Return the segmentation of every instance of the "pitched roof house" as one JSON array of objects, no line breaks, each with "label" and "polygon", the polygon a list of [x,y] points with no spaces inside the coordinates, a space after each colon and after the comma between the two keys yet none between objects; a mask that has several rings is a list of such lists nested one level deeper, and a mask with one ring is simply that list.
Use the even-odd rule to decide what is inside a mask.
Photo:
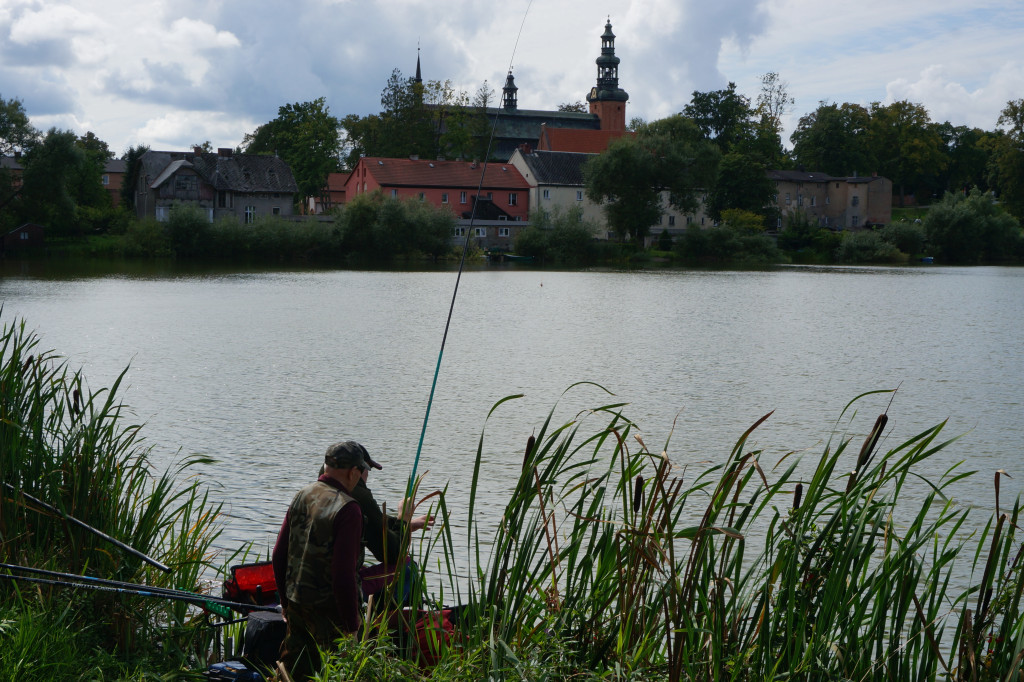
[{"label": "pitched roof house", "polygon": [[824,173],[795,170],[772,170],[767,172],[776,185],[776,202],[780,217],[778,228],[784,227],[787,216],[801,213],[819,226],[835,230],[854,229],[870,225],[882,225],[891,223],[892,183],[889,179],[875,175],[864,177],[835,177]]},{"label": "pitched roof house", "polygon": [[209,221],[225,216],[232,216],[247,224],[264,215],[291,215],[297,184],[288,165],[278,157],[252,154],[235,154],[229,149],[219,149],[217,153],[203,152],[197,149],[192,152],[148,151],[140,159],[141,167],[135,189],[136,212],[139,217],[155,217],[159,220],[167,220],[171,206],[176,202],[194,202],[206,209]]}]

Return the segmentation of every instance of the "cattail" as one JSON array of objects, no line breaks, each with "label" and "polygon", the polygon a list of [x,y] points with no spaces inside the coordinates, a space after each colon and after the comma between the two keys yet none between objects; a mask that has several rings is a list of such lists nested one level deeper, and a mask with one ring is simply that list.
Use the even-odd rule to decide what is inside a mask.
[{"label": "cattail", "polygon": [[802,484],[798,483],[795,488],[794,497],[793,509],[797,510],[800,508],[802,496],[803,488]]},{"label": "cattail", "polygon": [[73,392],[72,396],[73,400],[72,408],[72,412],[77,415],[80,411],[79,407],[80,395],[80,391],[76,388]]},{"label": "cattail", "polygon": [[862,448],[858,458],[857,467],[857,471],[862,471],[869,461],[875,447],[887,422],[887,415],[883,413],[879,415],[873,428]]},{"label": "cattail", "polygon": [[643,504],[643,485],[644,481],[642,475],[637,475],[635,481],[635,485],[633,499],[633,512],[636,513],[640,510]]},{"label": "cattail", "polygon": [[528,439],[527,445],[525,450],[523,463],[524,469],[527,464],[529,460],[530,455],[534,448],[535,442],[535,438],[532,434]]},{"label": "cattail", "polygon": [[34,356],[30,355],[24,364],[22,368],[23,373],[27,372],[31,366],[34,360]]}]

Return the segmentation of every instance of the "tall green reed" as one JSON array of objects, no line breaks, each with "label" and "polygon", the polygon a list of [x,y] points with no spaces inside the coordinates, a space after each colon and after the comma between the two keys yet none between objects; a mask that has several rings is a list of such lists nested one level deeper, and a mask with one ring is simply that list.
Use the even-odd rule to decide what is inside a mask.
[{"label": "tall green reed", "polygon": [[[40,348],[38,337],[18,320],[4,324],[0,341],[0,477],[0,489],[0,561],[176,589],[199,590],[201,572],[212,562],[212,543],[220,532],[217,520],[221,507],[211,503],[201,482],[188,476],[190,468],[202,460],[192,458],[162,472],[155,471],[138,425],[131,422],[118,393],[125,375],[121,374],[110,388],[91,391],[80,372],[72,372],[60,356]],[[128,654],[158,645],[167,655],[176,651],[180,660],[205,656],[207,635],[196,627],[202,617],[182,602],[166,602],[127,595],[48,588],[21,588],[21,592],[34,594],[46,609],[71,603],[79,623],[102,623],[104,647]],[[174,569],[167,575],[81,528],[29,502],[21,493],[25,492]],[[0,601],[7,603],[16,596],[9,580],[2,581]]]},{"label": "tall green reed", "polygon": [[[467,510],[468,562],[476,568],[469,582],[452,578],[446,590],[467,607],[458,643],[467,651],[487,651],[491,677],[609,674],[615,677],[680,680],[849,679],[941,679],[960,680],[1017,679],[1024,659],[1024,626],[1019,614],[1024,583],[1018,504],[996,512],[980,530],[969,510],[955,503],[955,486],[970,474],[957,466],[934,478],[921,474],[927,462],[956,439],[940,440],[943,422],[884,452],[876,452],[887,423],[883,414],[856,453],[850,435],[833,435],[816,461],[800,463],[790,454],[771,467],[762,466],[763,452],[748,446],[751,436],[769,413],[742,435],[725,461],[691,477],[673,465],[667,448],[650,452],[617,403],[585,411],[567,424],[553,425],[554,409],[529,443],[494,537],[483,537],[476,517],[482,501],[477,494],[486,444],[480,437]],[[442,561],[451,576],[460,550],[450,538],[448,510],[442,506]],[[863,394],[847,405],[839,419],[856,420],[855,406],[872,394]],[[906,493],[911,486],[928,491],[922,497]]]}]

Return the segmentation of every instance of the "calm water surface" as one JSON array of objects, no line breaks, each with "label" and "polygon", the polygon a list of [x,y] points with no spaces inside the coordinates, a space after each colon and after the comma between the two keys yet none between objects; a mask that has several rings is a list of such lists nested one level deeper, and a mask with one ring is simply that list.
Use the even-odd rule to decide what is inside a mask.
[{"label": "calm water surface", "polygon": [[[1002,468],[1014,476],[1009,493],[1021,490],[1024,401],[1024,270],[1000,268],[791,268],[765,272],[561,272],[500,268],[463,273],[418,471],[428,471],[425,490],[447,485],[458,537],[477,445],[490,407],[506,395],[526,394],[500,407],[486,424],[484,479],[484,526],[492,525],[516,476],[526,440],[553,407],[563,422],[584,409],[622,400],[653,451],[668,443],[669,457],[679,466],[723,461],[741,432],[766,412],[775,412],[753,437],[768,464],[794,449],[815,456],[835,428],[862,438],[892,396],[870,396],[853,420],[836,421],[847,402],[865,391],[900,387],[889,409],[891,447],[948,417],[947,435],[966,434],[922,473],[934,477],[961,459],[980,474],[956,489],[962,503],[992,507],[992,472]],[[112,274],[28,270],[7,264],[0,282],[4,322],[21,317],[97,387],[108,386],[126,366],[127,401],[162,466],[186,455],[209,455],[218,461],[201,471],[230,512],[222,546],[233,549],[250,540],[266,550],[294,492],[314,476],[327,443],[356,438],[386,467],[371,477],[371,487],[393,507],[411,470],[455,280],[455,272],[318,271]],[[578,381],[596,382],[616,396],[589,385],[562,392]]]}]

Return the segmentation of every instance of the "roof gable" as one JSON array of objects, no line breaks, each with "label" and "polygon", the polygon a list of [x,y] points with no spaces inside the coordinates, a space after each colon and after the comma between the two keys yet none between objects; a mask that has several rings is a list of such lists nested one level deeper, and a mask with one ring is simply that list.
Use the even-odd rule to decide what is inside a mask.
[{"label": "roof gable", "polygon": [[153,178],[150,187],[157,187],[181,168],[191,168],[207,183],[217,190],[244,193],[294,193],[298,191],[297,184],[287,163],[275,156],[248,154],[233,154],[148,151],[141,157],[142,167],[146,177]]},{"label": "roof gable", "polygon": [[631,136],[635,134],[629,131],[603,130],[590,130],[559,128],[552,128],[543,126],[538,146],[538,150],[561,152],[594,153],[601,153],[607,149],[612,140],[625,136]]},{"label": "roof gable", "polygon": [[584,186],[583,168],[587,162],[596,156],[596,154],[585,153],[538,150],[528,154],[522,154],[522,158],[539,185]]}]

